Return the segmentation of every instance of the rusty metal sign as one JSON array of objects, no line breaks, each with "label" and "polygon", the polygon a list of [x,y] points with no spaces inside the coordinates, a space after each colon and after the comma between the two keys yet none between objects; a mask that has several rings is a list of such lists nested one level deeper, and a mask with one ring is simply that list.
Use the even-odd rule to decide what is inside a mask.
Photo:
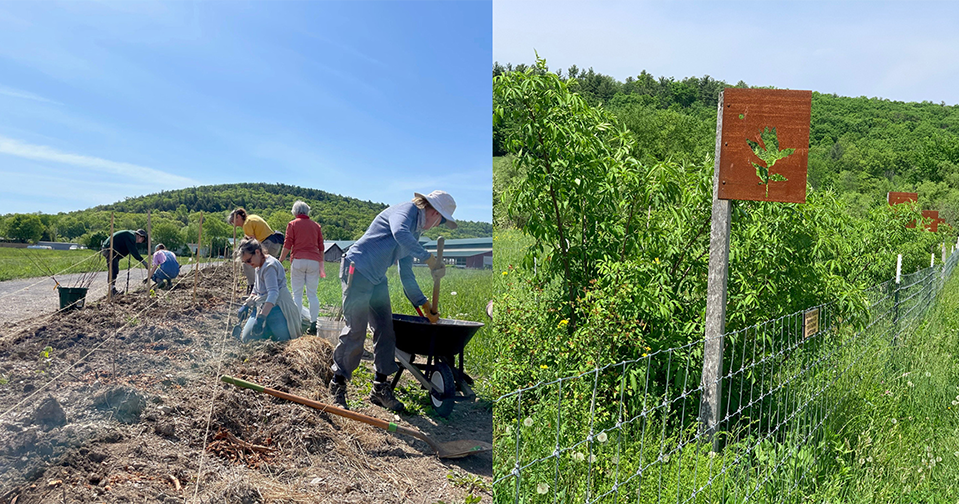
[{"label": "rusty metal sign", "polygon": [[888,192],[887,196],[887,200],[889,205],[895,205],[912,202],[918,202],[918,193],[910,192]]},{"label": "rusty metal sign", "polygon": [[939,218],[939,212],[934,210],[923,210],[922,212],[923,222],[930,218],[931,222],[925,224],[926,229],[931,232],[938,232],[938,224],[944,220]]},{"label": "rusty metal sign", "polygon": [[811,110],[811,91],[726,88],[723,95],[723,102],[718,195],[718,199],[768,201],[804,203],[805,198]]},{"label": "rusty metal sign", "polygon": [[817,308],[804,312],[804,338],[808,338],[819,332],[819,309]]}]

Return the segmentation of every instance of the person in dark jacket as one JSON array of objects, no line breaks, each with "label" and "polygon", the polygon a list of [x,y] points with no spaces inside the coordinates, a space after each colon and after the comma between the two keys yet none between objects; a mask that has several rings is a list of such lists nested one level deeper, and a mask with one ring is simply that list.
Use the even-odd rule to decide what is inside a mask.
[{"label": "person in dark jacket", "polygon": [[115,295],[119,293],[115,288],[115,284],[119,271],[119,263],[122,258],[130,255],[141,263],[149,271],[149,266],[137,249],[137,245],[147,241],[147,233],[142,228],[135,231],[123,230],[115,232],[112,238],[112,244],[113,248],[111,250],[111,238],[104,240],[101,246],[101,252],[110,264],[111,269],[110,286],[111,292]]}]

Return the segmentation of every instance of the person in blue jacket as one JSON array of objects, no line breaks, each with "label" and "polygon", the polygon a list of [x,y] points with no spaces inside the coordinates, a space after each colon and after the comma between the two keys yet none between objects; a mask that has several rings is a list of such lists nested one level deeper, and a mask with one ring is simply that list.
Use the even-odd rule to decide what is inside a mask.
[{"label": "person in blue jacket", "polygon": [[395,361],[395,338],[386,272],[391,265],[398,263],[400,277],[406,296],[416,306],[421,307],[432,324],[438,322],[439,314],[431,311],[430,304],[418,285],[412,270],[413,257],[427,263],[435,280],[445,275],[445,266],[419,243],[420,233],[443,223],[455,230],[456,224],[452,216],[456,206],[453,198],[445,191],[434,191],[426,196],[416,192],[412,201],[392,206],[378,214],[363,236],[350,247],[341,261],[340,276],[343,298],[343,312],[346,324],[334,349],[332,370],[334,375],[328,387],[335,404],[346,409],[346,385],[360,362],[368,324],[373,329],[374,380],[370,398],[372,403],[394,411],[403,411],[405,407],[394,395],[388,376],[399,370]]}]

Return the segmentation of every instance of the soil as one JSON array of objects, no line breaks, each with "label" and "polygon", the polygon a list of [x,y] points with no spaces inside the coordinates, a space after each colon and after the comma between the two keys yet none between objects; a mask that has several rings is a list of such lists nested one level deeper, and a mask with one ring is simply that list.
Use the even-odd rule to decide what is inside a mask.
[{"label": "soil", "polygon": [[[4,324],[0,336],[0,503],[104,502],[291,503],[298,502],[465,502],[471,494],[491,502],[492,457],[489,452],[453,460],[438,459],[423,441],[382,431],[367,425],[220,382],[217,377],[226,374],[322,402],[332,402],[327,392],[332,345],[323,338],[306,336],[287,342],[240,343],[230,335],[237,318],[232,311],[245,283],[230,263],[204,269],[195,294],[192,280],[152,293],[142,290],[122,295],[113,303],[88,301],[83,309],[51,313]],[[368,402],[370,363],[366,360],[349,386],[351,409],[419,430],[439,442],[468,439],[492,442],[491,407],[486,402],[458,402],[449,418],[431,416],[426,393],[405,372],[396,394],[414,413],[397,416]]]}]

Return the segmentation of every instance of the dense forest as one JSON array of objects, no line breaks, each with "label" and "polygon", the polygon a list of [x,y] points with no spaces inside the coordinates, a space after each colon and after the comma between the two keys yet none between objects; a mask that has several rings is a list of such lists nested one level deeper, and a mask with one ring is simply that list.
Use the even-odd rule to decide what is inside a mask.
[{"label": "dense forest", "polygon": [[[154,242],[162,242],[176,251],[196,241],[201,212],[203,216],[203,243],[222,248],[234,232],[226,222],[226,217],[234,208],[243,207],[250,213],[260,215],[276,230],[285,231],[286,223],[292,219],[291,210],[294,201],[302,200],[311,206],[311,217],[322,225],[325,240],[352,240],[360,237],[374,217],[388,205],[336,195],[318,190],[288,185],[243,183],[194,187],[157,193],[78,211],[55,214],[11,214],[0,216],[0,235],[15,241],[75,241],[87,246],[95,246],[108,235],[112,214],[115,229],[147,228],[147,211],[151,212],[151,223]],[[423,235],[434,238],[441,234],[450,239],[492,236],[492,223],[460,221],[456,231],[444,227],[431,230]]]},{"label": "dense forest", "polygon": [[[938,210],[950,225],[959,221],[959,106],[928,102],[908,103],[879,98],[843,97],[813,90],[808,181],[812,189],[832,189],[854,211],[861,211],[884,202],[888,191],[918,192],[922,208]],[[563,80],[575,80],[573,90],[592,106],[601,106],[631,131],[637,140],[632,155],[646,164],[669,159],[699,162],[714,154],[716,107],[719,94],[725,87],[751,87],[741,80],[734,85],[707,76],[678,79],[653,76],[645,71],[622,82],[589,69],[585,71],[573,66],[566,70],[551,70]],[[507,152],[505,139],[516,123],[507,120],[493,127],[493,156],[504,156]],[[533,66],[494,63],[493,77],[512,71],[543,71]]]}]

